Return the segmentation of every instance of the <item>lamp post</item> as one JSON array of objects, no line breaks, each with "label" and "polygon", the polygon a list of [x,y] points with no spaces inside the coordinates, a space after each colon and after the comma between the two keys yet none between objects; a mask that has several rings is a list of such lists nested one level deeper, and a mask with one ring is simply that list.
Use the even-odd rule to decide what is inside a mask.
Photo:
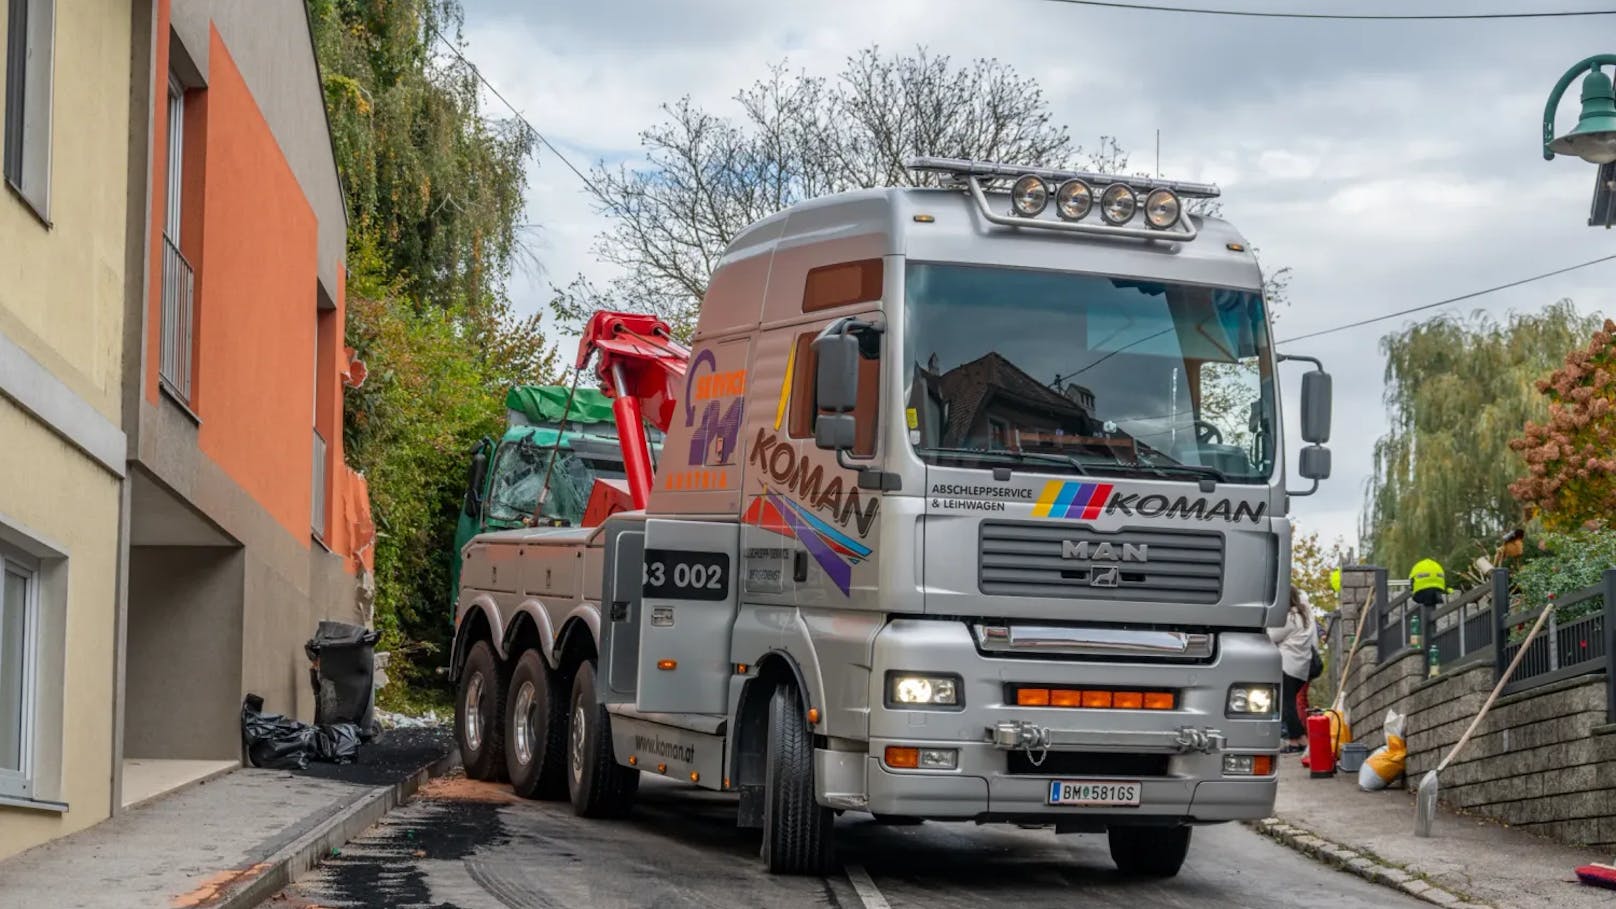
[{"label": "lamp post", "polygon": [[[1610,78],[1599,67],[1616,64],[1616,54],[1602,54],[1589,57],[1575,64],[1564,73],[1551,92],[1545,107],[1543,122],[1543,152],[1545,160],[1552,160],[1556,154],[1573,155],[1599,166],[1589,225],[1610,227],[1616,224],[1616,95]],[[1577,124],[1568,134],[1554,138],[1554,117],[1564,93],[1574,79],[1586,72],[1581,89],[1582,108]]]}]

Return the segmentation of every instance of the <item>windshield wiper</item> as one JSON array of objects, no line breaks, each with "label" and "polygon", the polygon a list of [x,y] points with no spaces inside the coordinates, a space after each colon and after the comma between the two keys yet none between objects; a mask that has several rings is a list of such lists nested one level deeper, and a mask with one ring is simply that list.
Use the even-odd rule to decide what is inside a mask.
[{"label": "windshield wiper", "polygon": [[1133,462],[1121,465],[1132,468],[1140,468],[1150,470],[1161,476],[1167,476],[1174,472],[1206,478],[1219,482],[1228,482],[1228,477],[1224,472],[1214,467],[1184,464],[1179,462],[1172,462],[1164,463],[1153,461],[1147,461],[1142,458]]},{"label": "windshield wiper", "polygon": [[1080,475],[1089,473],[1088,467],[1073,456],[1051,453],[1037,452],[920,446],[916,450],[924,454],[932,454],[950,458],[1009,461],[1015,463],[1024,463],[1033,462],[1054,464],[1069,468]]}]

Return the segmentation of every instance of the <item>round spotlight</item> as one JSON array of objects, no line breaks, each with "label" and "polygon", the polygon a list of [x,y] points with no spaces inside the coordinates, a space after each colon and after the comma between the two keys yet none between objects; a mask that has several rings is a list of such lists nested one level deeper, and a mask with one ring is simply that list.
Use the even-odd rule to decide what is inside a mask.
[{"label": "round spotlight", "polygon": [[1136,212],[1138,204],[1136,196],[1132,189],[1125,184],[1117,183],[1105,188],[1101,198],[1101,214],[1105,221],[1113,225],[1125,224],[1132,219]]},{"label": "round spotlight", "polygon": [[1145,204],[1145,215],[1147,223],[1153,228],[1165,230],[1177,224],[1181,217],[1182,205],[1178,196],[1169,189],[1155,189],[1148,194]]},{"label": "round spotlight", "polygon": [[1047,186],[1041,177],[1029,174],[1018,178],[1013,185],[1011,191],[1012,206],[1016,214],[1025,217],[1037,217],[1048,205],[1049,195]]},{"label": "round spotlight", "polygon": [[1064,220],[1076,221],[1086,216],[1093,207],[1093,189],[1083,180],[1075,179],[1064,182],[1058,189],[1056,195],[1056,213]]}]

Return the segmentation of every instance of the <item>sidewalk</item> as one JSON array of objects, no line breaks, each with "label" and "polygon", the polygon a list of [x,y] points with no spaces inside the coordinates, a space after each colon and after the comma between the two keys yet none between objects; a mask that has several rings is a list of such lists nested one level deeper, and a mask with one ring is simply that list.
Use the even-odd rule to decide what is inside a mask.
[{"label": "sidewalk", "polygon": [[1441,810],[1429,839],[1414,836],[1414,797],[1403,788],[1366,793],[1358,788],[1355,774],[1338,773],[1334,779],[1312,780],[1295,755],[1283,756],[1274,820],[1257,825],[1259,831],[1292,847],[1364,877],[1401,888],[1428,901],[1442,905],[1477,904],[1503,909],[1609,907],[1616,903],[1616,892],[1579,884],[1572,869],[1591,862],[1612,863],[1614,857],[1557,844],[1491,822]]},{"label": "sidewalk", "polygon": [[455,758],[448,729],[392,729],[380,743],[362,748],[359,761],[349,765],[312,764],[303,772],[244,769],[157,799],[89,829],[0,861],[0,891],[5,905],[75,909],[127,909],[131,907],[190,909],[246,909],[257,905],[410,796],[430,776],[446,772]]}]

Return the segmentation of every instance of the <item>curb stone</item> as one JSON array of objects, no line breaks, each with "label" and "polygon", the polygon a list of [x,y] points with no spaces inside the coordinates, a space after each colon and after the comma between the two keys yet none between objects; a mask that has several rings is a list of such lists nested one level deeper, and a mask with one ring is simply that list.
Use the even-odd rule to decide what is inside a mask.
[{"label": "curb stone", "polygon": [[353,838],[379,821],[392,810],[410,800],[428,780],[445,775],[461,763],[458,748],[452,745],[447,754],[398,783],[376,787],[342,807],[336,814],[251,869],[256,873],[204,904],[205,909],[253,909],[293,883],[299,877]]},{"label": "curb stone", "polygon": [[1248,823],[1256,832],[1311,858],[1374,883],[1401,891],[1420,900],[1449,909],[1495,909],[1489,905],[1472,901],[1463,894],[1447,890],[1402,869],[1386,863],[1377,857],[1328,841],[1306,829],[1273,817]]}]

